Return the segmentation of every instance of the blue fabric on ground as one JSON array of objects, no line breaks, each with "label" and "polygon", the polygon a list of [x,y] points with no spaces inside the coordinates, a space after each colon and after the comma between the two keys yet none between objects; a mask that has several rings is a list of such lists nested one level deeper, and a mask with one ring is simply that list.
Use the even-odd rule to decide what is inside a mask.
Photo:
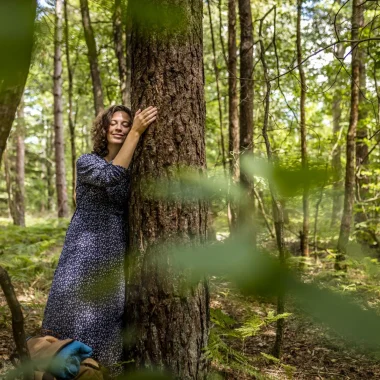
[{"label": "blue fabric on ground", "polygon": [[92,353],[92,349],[88,346],[78,341],[73,341],[59,351],[52,362],[49,366],[48,371],[50,373],[58,379],[67,380],[74,378],[78,374],[81,362],[85,359],[91,357]]}]

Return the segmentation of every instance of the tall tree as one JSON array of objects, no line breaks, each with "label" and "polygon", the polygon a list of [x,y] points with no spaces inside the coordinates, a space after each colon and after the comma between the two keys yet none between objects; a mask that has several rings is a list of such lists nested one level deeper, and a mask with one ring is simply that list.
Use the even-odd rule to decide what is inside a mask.
[{"label": "tall tree", "polygon": [[[129,256],[132,263],[128,270],[127,301],[126,310],[127,326],[133,329],[134,335],[128,351],[136,366],[142,368],[166,368],[178,379],[204,379],[207,368],[204,350],[208,340],[209,318],[209,298],[207,285],[203,282],[190,289],[182,286],[184,274],[174,272],[165,256],[168,250],[160,245],[188,244],[193,245],[205,243],[207,236],[207,204],[197,199],[191,202],[181,200],[180,195],[176,201],[154,199],[143,192],[144,181],[162,178],[170,180],[177,178],[177,170],[185,165],[203,176],[206,170],[205,147],[205,115],[202,30],[203,0],[169,0],[164,3],[157,0],[130,0],[129,5],[133,20],[132,33],[132,110],[153,105],[160,111],[157,120],[145,133],[135,153],[132,171],[132,187],[129,205]],[[158,266],[157,261],[168,263],[163,267]]]},{"label": "tall tree", "polygon": [[[360,67],[359,86],[359,103],[358,120],[356,146],[356,164],[358,171],[356,187],[357,193],[357,198],[359,202],[368,198],[368,185],[369,179],[366,173],[366,169],[369,163],[368,147],[367,143],[368,135],[368,124],[367,126],[368,109],[366,97],[366,52],[367,46],[360,44],[357,49],[358,58]],[[360,206],[355,214],[355,222],[358,223],[363,222],[368,219],[363,206]],[[365,3],[359,5],[359,28],[363,28],[365,25],[364,13]]]},{"label": "tall tree", "polygon": [[126,28],[123,21],[123,8],[121,0],[115,0],[114,8],[113,21],[113,26],[114,48],[118,63],[119,76],[120,90],[122,99],[122,103],[127,106],[130,106],[130,83],[127,82],[127,65],[126,44]]},{"label": "tall tree", "polygon": [[[306,116],[305,112],[306,92],[306,78],[302,62],[302,52],[301,29],[302,5],[302,0],[298,0],[297,5],[297,26],[296,31],[297,39],[297,61],[299,73],[301,90],[300,95],[300,122],[301,144],[301,157],[302,167],[304,171],[308,170],[307,134],[306,127]],[[303,192],[303,225],[301,235],[301,250],[303,256],[309,256],[309,185],[305,181]]]},{"label": "tall tree", "polygon": [[22,96],[20,103],[17,113],[17,119],[16,134],[15,138],[16,142],[16,165],[15,198],[15,224],[21,226],[25,227],[25,141],[24,143],[25,135],[25,125],[24,102]]},{"label": "tall tree", "polygon": [[80,0],[80,5],[85,38],[88,50],[88,58],[89,62],[92,81],[93,92],[95,111],[96,115],[104,109],[103,93],[102,89],[102,85],[98,62],[98,56],[96,43],[91,23],[91,20],[89,11],[88,0]]},{"label": "tall tree", "polygon": [[[253,88],[253,29],[251,8],[251,4],[250,0],[238,0],[239,9],[240,29],[240,113],[239,117],[240,131],[240,165],[245,155],[252,154],[253,150],[253,95],[254,97]],[[240,172],[240,182],[249,191],[249,195],[253,200],[253,194],[250,190],[253,186],[252,180],[249,177],[242,169]],[[247,217],[246,211],[240,208],[238,217],[240,224],[244,223]]]},{"label": "tall tree", "polygon": [[355,171],[356,167],[355,156],[355,146],[356,132],[358,120],[359,92],[360,70],[360,58],[358,54],[357,42],[359,35],[359,20],[360,22],[359,0],[353,0],[352,5],[352,13],[351,36],[352,43],[351,80],[351,94],[350,117],[346,140],[346,160],[345,185],[344,206],[341,223],[338,245],[339,254],[336,259],[336,269],[342,268],[340,263],[345,257],[346,248],[349,240],[353,212],[353,208],[355,196]]},{"label": "tall tree", "polygon": [[74,72],[74,68],[71,62],[70,52],[69,37],[69,25],[68,4],[68,0],[64,0],[64,5],[65,29],[65,40],[66,56],[66,60],[68,75],[68,118],[70,135],[71,157],[72,179],[72,192],[73,204],[75,204],[74,197],[75,190],[76,184],[76,156],[75,133],[75,126],[73,110],[73,88]]},{"label": "tall tree", "polygon": [[63,0],[56,0],[55,19],[54,50],[54,124],[55,140],[54,138],[55,154],[56,182],[58,209],[58,217],[68,217],[69,213],[67,196],[65,163],[64,146],[64,135],[63,112],[62,89],[62,50],[63,28]]},{"label": "tall tree", "polygon": [[[237,45],[236,40],[237,36],[236,29],[236,10],[237,4],[236,0],[228,0],[228,84],[229,134],[229,140],[228,144],[229,150],[229,166],[231,178],[236,182],[239,178],[239,168],[238,164],[239,146],[239,108],[237,72]],[[230,201],[229,204],[229,222],[232,229],[236,224],[236,211]]]},{"label": "tall tree", "polygon": [[21,99],[29,70],[33,45],[34,23],[36,15],[37,3],[35,0],[16,0],[12,1],[2,1],[0,4],[0,51],[7,55],[6,59],[0,59],[0,163],[12,125],[15,117],[16,111]]}]

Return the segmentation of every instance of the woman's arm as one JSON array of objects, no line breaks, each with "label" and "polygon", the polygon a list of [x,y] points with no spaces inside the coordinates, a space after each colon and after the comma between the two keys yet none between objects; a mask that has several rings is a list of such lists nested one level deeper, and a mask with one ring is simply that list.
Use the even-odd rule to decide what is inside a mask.
[{"label": "woman's arm", "polygon": [[135,150],[139,140],[141,136],[147,128],[152,122],[156,120],[157,112],[157,108],[150,106],[143,111],[139,110],[136,112],[132,127],[119,151],[115,157],[112,161],[114,165],[124,166],[124,168],[128,168],[132,159]]}]

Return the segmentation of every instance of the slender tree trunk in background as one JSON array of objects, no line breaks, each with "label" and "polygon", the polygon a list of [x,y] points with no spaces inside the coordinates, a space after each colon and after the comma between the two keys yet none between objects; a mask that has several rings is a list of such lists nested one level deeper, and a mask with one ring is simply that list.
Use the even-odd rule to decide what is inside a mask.
[{"label": "slender tree trunk in background", "polygon": [[120,90],[122,102],[127,107],[130,100],[129,94],[130,90],[127,84],[127,61],[125,51],[126,43],[126,39],[124,31],[122,5],[122,0],[115,0],[114,8],[113,21],[113,27],[114,47],[118,65],[119,76]]},{"label": "slender tree trunk in background", "polygon": [[68,4],[68,0],[64,0],[64,5],[65,27],[65,39],[66,57],[68,76],[68,116],[70,136],[71,155],[72,177],[72,204],[75,205],[74,195],[75,191],[76,183],[76,156],[75,133],[75,125],[73,111],[73,86],[74,70],[72,66],[70,56],[69,35],[68,12],[67,6]]},{"label": "slender tree trunk in background", "polygon": [[216,51],[214,33],[210,3],[209,0],[207,2],[209,18],[210,29],[212,45],[213,57],[213,62],[215,78],[217,95],[218,103],[219,119],[220,139],[222,158],[222,163],[225,175],[226,175],[226,159],[225,148],[223,128],[223,114],[222,110],[221,97],[219,83],[219,69],[217,63]]},{"label": "slender tree trunk in background", "polygon": [[63,25],[63,0],[56,0],[55,27],[55,37],[54,42],[55,46],[54,59],[54,124],[55,138],[54,142],[55,152],[56,182],[58,209],[58,217],[68,217],[69,213],[67,196],[65,167],[64,142],[63,108],[62,95],[62,47]]},{"label": "slender tree trunk in background", "polygon": [[88,56],[92,81],[95,111],[96,115],[104,109],[103,93],[102,88],[100,73],[98,63],[96,42],[94,36],[93,30],[91,24],[90,14],[89,11],[88,0],[80,0],[80,4],[85,38],[88,50]]},{"label": "slender tree trunk in background", "polygon": [[36,14],[37,1],[27,0],[0,1],[0,52],[6,52],[6,58],[0,59],[0,165],[9,134],[15,117],[16,111],[23,93],[29,70],[33,43],[34,27],[34,22]]},{"label": "slender tree trunk in background", "polygon": [[[344,201],[344,207],[342,216],[338,246],[339,253],[336,258],[336,269],[344,269],[340,262],[344,260],[347,245],[349,240],[352,218],[355,195],[355,171],[356,167],[355,156],[355,147],[356,131],[358,120],[359,92],[360,70],[360,61],[357,48],[355,42],[352,43],[351,82],[351,104],[349,125],[347,133],[346,154],[345,190]],[[352,7],[352,21],[351,40],[356,41],[359,36],[359,0],[353,0]]]},{"label": "slender tree trunk in background", "polygon": [[[301,92],[300,95],[300,121],[301,143],[301,157],[302,167],[305,173],[308,169],[307,134],[306,127],[305,102],[306,102],[306,79],[302,63],[301,25],[302,9],[302,0],[298,0],[297,9],[297,62],[299,71]],[[303,226],[301,234],[301,252],[303,256],[309,256],[309,184],[305,181],[303,192]]]},{"label": "slender tree trunk in background", "polygon": [[15,139],[16,141],[16,168],[15,172],[16,176],[15,181],[15,192],[14,196],[15,204],[15,219],[14,223],[19,226],[25,227],[25,145],[24,141],[25,137],[25,126],[24,103],[22,96],[20,103],[17,113],[17,122]]},{"label": "slender tree trunk in background", "polygon": [[[265,56],[265,47],[263,41],[263,36],[262,31],[264,18],[268,15],[268,13],[261,19],[259,29],[260,53],[260,58],[263,68],[265,84],[265,106],[262,133],[264,139],[268,161],[269,163],[273,163],[273,155],[271,145],[268,134],[269,118],[270,107],[271,85],[269,78],[269,71]],[[269,180],[269,187],[271,195],[272,205],[272,211],[275,228],[276,241],[279,254],[279,260],[282,265],[284,265],[286,260],[285,255],[284,230],[284,222],[283,209],[281,203],[278,198],[275,188],[271,180]],[[277,320],[276,331],[276,337],[273,349],[273,355],[280,359],[283,342],[285,320],[281,318]],[[283,314],[285,310],[285,295],[282,288],[277,300],[277,315]]]},{"label": "slender tree trunk in background", "polygon": [[[366,45],[360,44],[357,49],[358,58],[360,67],[360,73],[359,86],[360,90],[359,95],[359,102],[358,121],[356,143],[356,166],[359,170],[356,186],[357,200],[360,202],[368,198],[369,192],[368,186],[369,182],[368,176],[365,172],[368,166],[369,162],[367,139],[368,139],[368,133],[367,122],[368,110],[365,97],[366,95]],[[355,214],[355,223],[360,223],[366,221],[368,218],[362,205]],[[364,13],[365,4],[362,4],[359,8],[359,27],[361,28],[365,26]],[[359,234],[359,239],[364,241]]]},{"label": "slender tree trunk in background", "polygon": [[[253,154],[253,95],[253,30],[251,8],[250,0],[238,0],[240,24],[240,113],[239,121],[240,125],[240,167],[244,156]],[[253,180],[241,170],[240,173],[240,182],[248,191],[248,197],[253,200],[253,194],[251,190],[253,187]],[[249,223],[253,222],[247,212],[251,214],[254,210],[249,210],[244,206],[239,208],[238,220],[238,225],[244,225],[249,219]]]},{"label": "slender tree trunk in background", "polygon": [[[198,199],[183,201],[179,197],[176,201],[147,197],[142,186],[145,180],[176,179],[176,171],[184,164],[203,177],[206,173],[205,140],[205,116],[202,27],[203,0],[167,0],[164,8],[159,0],[130,0],[129,5],[133,20],[132,39],[132,109],[144,108],[150,105],[158,106],[158,119],[145,132],[135,153],[132,171],[132,187],[128,213],[129,221],[129,240],[128,257],[130,264],[127,268],[127,293],[126,316],[127,330],[132,334],[127,350],[136,367],[166,369],[179,379],[205,379],[208,366],[204,351],[208,341],[209,319],[209,294],[207,284],[203,282],[189,289],[183,283],[185,274],[177,274],[170,265],[167,256],[167,248],[162,248],[162,244],[173,247],[177,244],[188,244],[192,246],[204,243],[207,239],[207,203]],[[168,9],[179,18],[174,24],[168,15]],[[158,262],[166,262],[165,266],[159,266]],[[147,20],[146,15],[153,18]]]},{"label": "slender tree trunk in background", "polygon": [[125,51],[126,57],[126,76],[127,94],[126,103],[128,107],[131,107],[131,40],[132,24],[132,20],[130,14],[127,7],[126,22],[125,29],[126,43],[126,47]]},{"label": "slender tree trunk in background", "polygon": [[[238,159],[239,151],[239,118],[238,109],[239,105],[237,75],[237,45],[236,40],[237,36],[236,31],[236,9],[237,5],[236,0],[228,0],[228,82],[229,128],[229,160],[230,176],[233,181],[237,182],[239,179],[239,163]],[[230,230],[236,228],[236,218],[237,218],[235,206],[228,202],[228,211]]]},{"label": "slender tree trunk in background", "polygon": [[14,198],[12,188],[12,178],[11,161],[9,157],[9,148],[6,148],[3,154],[4,158],[4,171],[5,177],[6,187],[8,202],[8,207],[10,215],[13,221],[17,220],[16,219],[16,215]]},{"label": "slender tree trunk in background", "polygon": [[54,196],[55,190],[53,180],[54,173],[53,168],[52,162],[53,150],[53,131],[49,125],[47,130],[46,149],[46,176],[47,198],[47,210],[51,212],[54,208]]}]

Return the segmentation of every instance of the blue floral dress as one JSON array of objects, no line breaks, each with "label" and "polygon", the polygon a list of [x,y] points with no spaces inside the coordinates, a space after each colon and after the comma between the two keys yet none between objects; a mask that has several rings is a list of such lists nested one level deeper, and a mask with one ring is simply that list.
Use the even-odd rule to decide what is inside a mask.
[{"label": "blue floral dress", "polygon": [[122,359],[122,319],[125,301],[124,259],[126,247],[126,217],[125,212],[130,182],[130,169],[115,165],[94,153],[85,153],[77,161],[76,209],[67,231],[63,248],[54,276],[45,311],[42,326],[42,335],[52,335],[62,339],[71,338],[84,343],[91,347],[94,353],[93,357],[106,367],[111,366]]}]

